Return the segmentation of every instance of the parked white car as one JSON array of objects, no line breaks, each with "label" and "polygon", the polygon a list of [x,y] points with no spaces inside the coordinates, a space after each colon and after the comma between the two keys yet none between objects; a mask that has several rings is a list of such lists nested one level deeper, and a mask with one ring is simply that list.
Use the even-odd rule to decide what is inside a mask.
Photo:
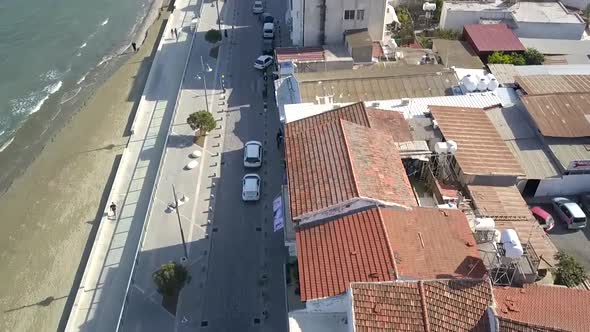
[{"label": "parked white car", "polygon": [[272,23],[264,23],[263,26],[263,39],[273,39],[274,37],[274,24]]},{"label": "parked white car", "polygon": [[261,70],[263,70],[270,66],[272,64],[273,60],[272,56],[267,55],[263,55],[258,57],[254,64],[254,68]]},{"label": "parked white car", "polygon": [[261,142],[257,141],[249,141],[245,143],[244,150],[244,166],[248,168],[256,168],[261,167],[262,164],[263,150]]},{"label": "parked white car", "polygon": [[568,229],[581,229],[586,227],[587,218],[585,214],[578,204],[574,202],[569,199],[562,197],[556,197],[552,199],[552,201],[555,211],[558,217],[567,224]]},{"label": "parked white car", "polygon": [[246,174],[243,178],[242,197],[243,201],[258,201],[260,197],[260,192],[261,178],[257,174],[252,173]]},{"label": "parked white car", "polygon": [[264,12],[264,8],[262,0],[255,0],[253,5],[252,10],[254,14],[261,14]]}]

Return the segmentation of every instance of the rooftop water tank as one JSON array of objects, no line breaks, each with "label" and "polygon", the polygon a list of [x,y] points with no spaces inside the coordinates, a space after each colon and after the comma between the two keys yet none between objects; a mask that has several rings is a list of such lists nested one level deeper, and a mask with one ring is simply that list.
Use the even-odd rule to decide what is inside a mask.
[{"label": "rooftop water tank", "polygon": [[461,82],[468,92],[472,92],[476,90],[477,89],[477,85],[478,83],[476,78],[470,74],[468,74],[461,79]]},{"label": "rooftop water tank", "polygon": [[448,148],[447,152],[453,155],[457,152],[458,146],[456,142],[452,140],[448,140],[447,142]]},{"label": "rooftop water tank", "polygon": [[485,75],[488,81],[488,90],[493,91],[499,87],[499,83],[493,74],[489,73]]},{"label": "rooftop water tank", "polygon": [[493,218],[475,218],[475,231],[490,231],[495,229],[495,222]]},{"label": "rooftop water tank", "polygon": [[488,88],[488,79],[484,77],[483,77],[481,78],[480,78],[477,84],[477,90],[480,91],[486,91]]},{"label": "rooftop water tank", "polygon": [[423,2],[423,7],[422,7],[424,11],[435,11],[436,9],[436,3],[432,3],[426,2],[424,4]]},{"label": "rooftop water tank", "polygon": [[505,257],[512,258],[518,258],[522,256],[524,252],[521,243],[515,230],[511,229],[501,230],[500,242],[503,244],[505,251]]}]

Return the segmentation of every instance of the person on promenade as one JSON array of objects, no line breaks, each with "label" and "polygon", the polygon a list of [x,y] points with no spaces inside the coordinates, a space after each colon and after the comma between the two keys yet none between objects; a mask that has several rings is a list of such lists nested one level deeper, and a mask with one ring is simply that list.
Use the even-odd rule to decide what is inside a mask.
[{"label": "person on promenade", "polygon": [[135,42],[132,42],[131,45],[133,49],[134,52],[137,52],[137,46]]},{"label": "person on promenade", "polygon": [[112,204],[110,206],[110,210],[111,210],[113,214],[113,218],[117,219],[116,218],[116,205],[113,201]]},{"label": "person on promenade", "polygon": [[279,129],[276,135],[277,148],[280,148],[281,144],[283,140],[283,134],[281,130],[282,129]]}]

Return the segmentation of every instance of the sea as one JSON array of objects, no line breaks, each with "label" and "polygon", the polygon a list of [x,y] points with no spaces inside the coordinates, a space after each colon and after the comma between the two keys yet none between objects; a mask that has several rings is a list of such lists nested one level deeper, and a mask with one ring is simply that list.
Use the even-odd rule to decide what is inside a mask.
[{"label": "sea", "polygon": [[[130,52],[131,41],[137,40],[137,35],[145,30],[145,18],[156,9],[152,0],[0,0],[0,153],[12,143],[18,130],[37,112],[49,112],[54,115],[71,105],[76,104],[76,99],[87,90],[96,86],[98,77],[116,58]],[[60,118],[52,115],[47,121]]]}]

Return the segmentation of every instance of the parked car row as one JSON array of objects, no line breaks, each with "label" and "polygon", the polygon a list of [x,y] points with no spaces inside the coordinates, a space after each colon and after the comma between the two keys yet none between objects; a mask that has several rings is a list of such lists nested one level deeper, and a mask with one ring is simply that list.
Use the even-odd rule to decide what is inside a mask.
[{"label": "parked car row", "polygon": [[[258,141],[249,141],[245,143],[244,150],[243,163],[245,168],[259,168],[262,166],[263,154],[263,150],[262,143]],[[255,173],[249,173],[244,175],[242,183],[242,197],[243,201],[258,201],[260,197],[261,179],[259,175]]]},{"label": "parked car row", "polygon": [[[568,229],[572,229],[576,230],[585,228],[587,224],[587,216],[590,206],[590,195],[582,195],[580,201],[582,207],[576,202],[568,198],[562,197],[556,197],[551,200],[555,217],[556,217],[557,221],[565,223]],[[551,214],[539,206],[534,206],[530,208],[530,210],[540,224],[546,231],[550,231],[555,225],[555,220]]]}]

